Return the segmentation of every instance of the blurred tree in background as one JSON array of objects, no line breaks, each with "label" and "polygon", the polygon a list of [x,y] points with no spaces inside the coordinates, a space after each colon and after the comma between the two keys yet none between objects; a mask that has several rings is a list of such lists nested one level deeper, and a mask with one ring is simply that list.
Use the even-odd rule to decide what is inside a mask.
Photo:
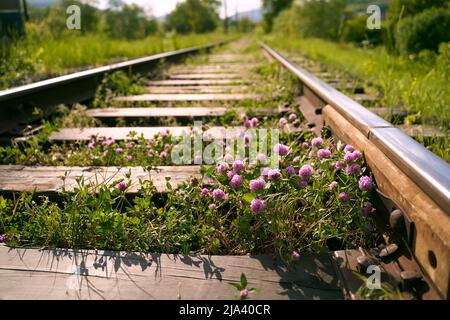
[{"label": "blurred tree in background", "polygon": [[345,42],[351,42],[356,44],[377,45],[382,44],[384,34],[382,29],[374,29],[372,30],[367,28],[367,15],[362,15],[350,13],[349,15],[350,17],[345,20],[341,37]]},{"label": "blurred tree in background", "polygon": [[283,11],[274,22],[274,28],[279,31],[286,32],[303,37],[314,37],[334,40],[338,39],[343,27],[347,0],[315,0],[313,1],[297,1],[292,5],[290,9]]},{"label": "blurred tree in background", "polygon": [[[387,2],[383,0],[372,1],[368,0],[297,0],[288,5],[289,1],[268,1],[263,1],[266,12],[265,19],[272,19],[271,25],[274,31],[299,37],[309,37],[348,42],[365,45],[385,45],[390,52],[397,52],[405,55],[413,53],[418,53],[422,50],[429,50],[437,52],[440,43],[450,41],[450,0],[394,0]],[[383,8],[382,14],[387,10],[387,20],[382,21],[381,29],[370,30],[367,26],[368,15],[366,11],[370,4],[376,4]],[[274,4],[278,4],[280,9],[284,3],[289,6],[281,11],[269,10]],[[264,20],[264,24],[270,23]]]},{"label": "blurred tree in background", "polygon": [[263,0],[263,27],[265,32],[271,32],[273,28],[274,19],[284,10],[288,8],[292,5],[293,1],[294,0]]},{"label": "blurred tree in background", "polygon": [[[450,0],[391,0],[388,15],[387,37],[385,42],[386,46],[390,51],[394,51],[405,54],[408,53],[417,53],[417,50],[428,49],[436,51],[440,42],[445,41],[449,41],[449,28],[443,30],[440,24],[448,25],[448,13],[450,9]],[[416,46],[412,43],[417,40],[421,43]],[[430,39],[419,39],[424,35]],[[437,10],[442,11],[437,14]],[[436,10],[431,10],[436,7]],[[418,23],[422,25],[415,25]]]},{"label": "blurred tree in background", "polygon": [[137,39],[145,37],[156,32],[158,28],[158,25],[156,19],[147,16],[143,8],[135,4],[128,5],[118,1],[119,0],[113,0],[110,3],[110,8],[103,13],[104,20],[103,21],[103,28],[110,37],[115,38]]},{"label": "blurred tree in background", "polygon": [[257,24],[248,17],[244,16],[242,17],[238,17],[240,16],[236,15],[228,18],[229,20],[228,24],[230,29],[235,31],[238,32],[247,33],[252,31],[256,28]]},{"label": "blurred tree in background", "polygon": [[93,6],[87,3],[77,0],[60,0],[53,5],[49,7],[47,14],[41,22],[43,24],[48,27],[48,29],[52,35],[56,37],[60,37],[65,30],[67,30],[66,22],[67,16],[66,12],[66,8],[72,5],[76,5],[80,7],[82,14],[82,26],[80,32],[84,34],[92,32],[96,32],[100,16],[99,14],[99,10]]},{"label": "blurred tree in background", "polygon": [[237,31],[246,33],[252,31],[255,27],[256,26],[255,24],[250,18],[246,17],[241,17],[237,22]]},{"label": "blurred tree in background", "polygon": [[220,21],[218,10],[221,1],[211,0],[187,0],[184,2],[178,3],[175,10],[168,15],[166,19],[165,26],[166,30],[174,30],[178,33],[185,34],[193,32],[196,33],[204,33],[214,31],[217,27]]},{"label": "blurred tree in background", "polygon": [[434,7],[412,16],[409,16],[399,22],[397,26],[395,35],[396,47],[399,53],[403,54],[418,53],[423,50],[429,50],[437,53],[439,48],[440,43],[450,41],[450,10],[444,10]]},{"label": "blurred tree in background", "polygon": [[109,0],[109,8],[105,10],[101,10],[94,6],[95,0],[59,0],[47,8],[42,8],[30,6],[31,28],[41,35],[49,34],[55,38],[61,38],[68,35],[69,31],[71,36],[75,35],[74,30],[68,31],[66,25],[66,21],[67,17],[66,10],[70,5],[76,5],[80,7],[81,11],[81,28],[78,34],[105,34],[112,38],[121,38],[134,39],[143,38],[158,31],[158,24],[155,18],[147,14],[142,7],[135,4],[126,4],[121,0]]},{"label": "blurred tree in background", "polygon": [[413,16],[427,9],[435,7],[440,7],[442,8],[448,6],[450,0],[391,0],[388,14],[390,21],[395,22],[409,16]]}]

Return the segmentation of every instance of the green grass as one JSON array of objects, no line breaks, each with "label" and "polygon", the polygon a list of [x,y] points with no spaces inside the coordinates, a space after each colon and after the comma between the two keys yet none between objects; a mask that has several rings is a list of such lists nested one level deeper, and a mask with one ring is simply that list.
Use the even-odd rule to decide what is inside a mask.
[{"label": "green grass", "polygon": [[333,69],[342,70],[375,86],[380,88],[383,94],[382,106],[392,108],[400,107],[406,109],[410,115],[406,120],[412,124],[428,124],[437,126],[442,131],[447,133],[447,137],[440,140],[436,139],[425,146],[446,160],[450,160],[450,149],[448,133],[450,121],[450,75],[448,71],[450,66],[450,46],[442,43],[439,55],[424,52],[416,56],[405,57],[391,55],[382,47],[369,49],[365,48],[358,48],[350,44],[337,43],[318,39],[304,39],[270,36],[263,39],[270,45],[284,52],[288,52],[290,56],[299,55],[304,55],[313,60],[324,63]]},{"label": "green grass", "polygon": [[102,34],[97,35],[91,34],[81,36],[74,33],[67,32],[63,37],[56,39],[49,36],[39,36],[38,31],[30,28],[26,38],[12,45],[0,46],[0,89],[37,80],[91,67],[127,60],[153,54],[206,44],[232,37],[232,35],[226,36],[219,33],[181,36],[172,34],[157,35],[138,40],[123,40],[111,39]]},{"label": "green grass", "polygon": [[371,49],[357,48],[349,44],[340,44],[318,39],[282,39],[268,36],[265,40],[271,45],[277,48],[286,50],[292,53],[296,52],[306,55],[314,60],[317,60],[346,71],[355,76],[366,80],[382,88],[384,96],[382,103],[389,107],[402,106],[412,113],[419,113],[424,122],[440,123],[448,128],[448,123],[450,119],[450,88],[448,84],[450,80],[450,74],[447,70],[450,66],[450,46],[443,46],[439,56],[425,55],[414,59],[389,55],[383,47]]},{"label": "green grass", "polygon": [[[374,212],[368,203],[373,197],[373,188],[359,188],[360,176],[369,176],[363,157],[359,156],[351,165],[357,165],[359,171],[351,174],[342,169],[335,169],[335,163],[344,158],[345,150],[338,149],[334,140],[325,139],[320,148],[330,147],[330,155],[323,159],[311,154],[318,154],[318,148],[312,146],[304,147],[302,142],[311,142],[312,135],[308,130],[294,135],[284,132],[279,141],[289,143],[291,150],[289,154],[280,156],[283,161],[277,178],[266,178],[264,186],[256,190],[250,189],[250,180],[257,179],[263,174],[265,165],[259,161],[250,167],[248,161],[242,169],[227,169],[223,172],[218,172],[215,166],[205,167],[201,170],[204,175],[213,179],[198,179],[185,182],[176,189],[170,188],[165,196],[158,195],[149,181],[144,182],[139,193],[133,198],[126,196],[126,189],[131,186],[130,176],[94,186],[80,179],[74,194],[63,190],[59,195],[59,204],[44,196],[23,193],[12,198],[0,197],[0,234],[8,245],[124,250],[151,252],[220,254],[243,255],[248,253],[257,254],[271,254],[289,257],[293,251],[306,252],[320,252],[358,246],[373,247],[380,238],[377,232],[373,233]],[[296,174],[305,164],[310,165],[311,175],[301,177]],[[239,185],[233,186],[228,177],[229,172],[243,179]],[[227,194],[226,199],[214,195],[219,189]],[[264,207],[256,208],[252,206],[255,201],[262,201]],[[297,172],[292,175],[287,172],[288,165]],[[340,196],[345,192],[351,198],[345,201]],[[274,153],[266,158],[269,166]],[[256,139],[249,143],[258,143]]]}]

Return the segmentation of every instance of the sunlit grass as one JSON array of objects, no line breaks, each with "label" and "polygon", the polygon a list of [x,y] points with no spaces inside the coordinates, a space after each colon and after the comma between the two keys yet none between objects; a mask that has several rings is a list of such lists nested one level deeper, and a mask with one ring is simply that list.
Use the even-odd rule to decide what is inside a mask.
[{"label": "sunlit grass", "polygon": [[219,33],[196,35],[188,35],[182,36],[173,34],[157,35],[138,40],[112,39],[100,34],[79,35],[68,32],[63,37],[56,39],[48,35],[40,36],[37,32],[30,30],[25,39],[19,41],[12,45],[8,44],[2,49],[0,67],[0,88],[5,88],[75,71],[154,54],[211,43],[229,38],[234,36]]},{"label": "sunlit grass", "polygon": [[42,57],[42,61],[46,68],[46,72],[63,72],[68,69],[79,67],[94,66],[113,61],[125,60],[153,54],[168,51],[210,43],[224,38],[217,35],[199,35],[164,37],[153,36],[140,40],[129,41],[125,40],[112,40],[100,35],[88,35],[86,36],[73,38],[72,43],[73,47],[69,49],[67,42],[55,40],[51,40],[42,45],[38,43],[32,45],[35,47],[43,47],[44,51]]}]

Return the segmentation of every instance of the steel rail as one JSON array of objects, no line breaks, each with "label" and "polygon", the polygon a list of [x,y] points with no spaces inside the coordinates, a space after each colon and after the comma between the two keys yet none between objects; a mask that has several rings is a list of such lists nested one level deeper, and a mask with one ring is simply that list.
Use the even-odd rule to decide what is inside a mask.
[{"label": "steel rail", "polygon": [[298,66],[276,51],[263,43],[260,43],[264,50],[299,78],[301,82],[327,104],[329,104],[384,152],[406,174],[445,211],[450,215],[450,165],[388,122],[345,95]]}]

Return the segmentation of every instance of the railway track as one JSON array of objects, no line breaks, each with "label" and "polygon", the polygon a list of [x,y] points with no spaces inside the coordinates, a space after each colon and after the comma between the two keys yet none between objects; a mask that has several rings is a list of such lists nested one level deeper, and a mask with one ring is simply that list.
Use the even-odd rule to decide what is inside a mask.
[{"label": "railway track", "polygon": [[[302,114],[306,121],[285,130],[293,134],[310,129],[316,137],[328,131],[337,139],[364,151],[365,160],[377,184],[376,197],[380,202],[380,210],[376,218],[382,243],[376,248],[335,249],[327,253],[304,253],[296,269],[284,259],[268,255],[187,255],[134,253],[104,250],[44,249],[0,246],[0,296],[4,299],[16,298],[147,299],[231,299],[234,293],[228,282],[238,282],[241,274],[245,273],[251,285],[261,290],[251,298],[262,299],[360,299],[358,291],[365,283],[355,273],[365,275],[368,265],[380,267],[382,284],[393,290],[400,288],[405,299],[448,299],[450,291],[450,166],[402,132],[411,133],[411,128],[396,127],[360,105],[358,101],[374,101],[373,97],[355,87],[358,96],[348,97],[290,61],[273,49],[261,43],[258,54],[247,53],[249,44],[240,39],[212,52],[177,64],[163,65],[157,78],[146,79],[143,94],[115,97],[109,107],[87,109],[83,117],[100,120],[103,125],[88,127],[63,127],[48,134],[47,149],[68,143],[88,142],[96,144],[121,141],[133,143],[167,135],[189,136],[197,134],[192,120],[210,120],[210,124],[198,128],[203,138],[226,138],[231,126],[238,137],[247,130],[227,118],[231,109],[235,116],[250,114],[263,118],[279,117],[294,113]],[[9,164],[0,166],[0,191],[10,198],[25,191],[57,198],[62,193],[76,193],[80,188],[80,179],[90,185],[111,184],[124,180],[129,183],[125,191],[130,198],[141,193],[140,181],[151,180],[158,194],[165,194],[185,181],[199,181],[204,173],[197,162],[181,165],[166,164],[162,165],[135,165],[133,157],[117,165],[43,165]],[[92,98],[103,75],[110,71],[125,70],[132,74],[154,71],[161,61],[180,62],[188,56],[213,49],[216,44],[141,59],[6,91],[0,93],[2,109],[5,139],[11,138],[17,143],[27,143],[32,136],[16,137],[14,128],[30,119],[29,112],[36,104],[48,108],[60,103],[72,103]],[[279,67],[297,82],[290,104],[268,92],[273,89],[279,97],[287,94],[264,77],[264,70]],[[12,111],[20,107],[23,113]],[[204,184],[215,183],[206,179]]]}]

